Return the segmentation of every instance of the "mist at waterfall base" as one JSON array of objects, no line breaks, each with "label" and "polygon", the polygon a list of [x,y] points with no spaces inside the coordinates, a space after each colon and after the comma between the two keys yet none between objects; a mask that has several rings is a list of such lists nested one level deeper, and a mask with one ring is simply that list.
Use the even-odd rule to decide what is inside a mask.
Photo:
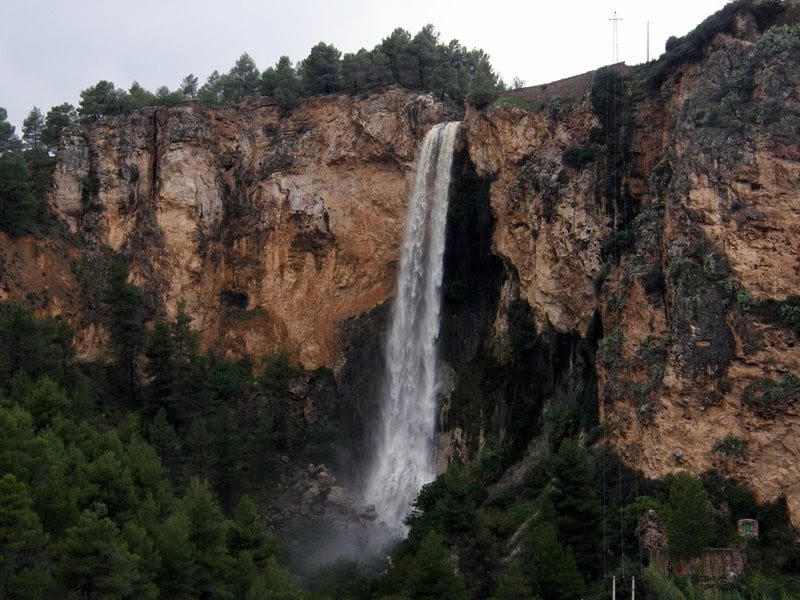
[{"label": "mist at waterfall base", "polygon": [[385,340],[383,381],[381,386],[380,411],[372,448],[364,453],[372,456],[358,506],[374,505],[376,520],[350,524],[316,523],[310,527],[308,543],[303,543],[302,565],[296,564],[301,572],[312,573],[315,568],[339,560],[354,560],[379,568],[395,543],[402,539],[407,531],[404,520],[421,488],[435,478],[435,435],[440,385],[437,348],[439,335],[442,283],[448,201],[454,147],[460,123],[452,122],[435,125],[424,138],[415,166],[415,178],[408,202],[397,287]]}]

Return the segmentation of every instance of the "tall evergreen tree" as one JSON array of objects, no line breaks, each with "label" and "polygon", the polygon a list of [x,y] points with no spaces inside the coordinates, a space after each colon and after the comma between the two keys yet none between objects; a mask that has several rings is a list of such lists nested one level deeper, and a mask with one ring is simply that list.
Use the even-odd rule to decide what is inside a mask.
[{"label": "tall evergreen tree", "polygon": [[27,164],[23,156],[17,153],[2,153],[0,157],[0,229],[15,235],[19,235],[28,232],[34,223],[37,207],[30,185]]},{"label": "tall evergreen tree", "polygon": [[180,600],[189,600],[198,597],[195,592],[195,584],[198,568],[196,561],[197,548],[190,538],[190,520],[183,511],[175,511],[163,524],[158,527],[155,536],[156,545],[161,561],[157,573],[156,580],[162,597]]},{"label": "tall evergreen tree", "polygon": [[175,351],[170,324],[162,320],[157,320],[152,330],[148,333],[144,353],[148,360],[145,371],[150,379],[149,388],[152,405],[156,407],[165,405],[172,393],[175,376]]},{"label": "tall evergreen tree", "polygon": [[589,574],[597,571],[597,554],[601,539],[600,526],[602,514],[602,506],[593,486],[593,474],[587,451],[575,440],[565,439],[553,461],[553,486],[551,497],[556,514],[555,524],[560,541],[571,548],[582,572]]},{"label": "tall evergreen tree", "polygon": [[205,83],[198,91],[198,98],[206,104],[211,105],[219,104],[223,99],[223,79],[219,72],[215,69],[208,77]]},{"label": "tall evergreen tree", "polygon": [[223,96],[224,100],[231,100],[237,98],[258,94],[259,86],[260,73],[254,61],[247,53],[243,53],[237,60],[235,64],[227,74],[223,78]]},{"label": "tall evergreen tree", "polygon": [[154,105],[156,101],[155,95],[141,86],[137,81],[134,81],[128,90],[128,94],[130,98],[130,103],[133,108],[141,108]]},{"label": "tall evergreen tree", "polygon": [[26,118],[24,119],[22,129],[23,133],[22,137],[26,148],[35,150],[41,148],[43,144],[42,137],[43,131],[45,124],[44,116],[39,108],[34,106]]},{"label": "tall evergreen tree", "polygon": [[431,89],[434,82],[434,73],[436,65],[439,60],[438,43],[438,34],[432,24],[428,24],[416,34],[406,48],[406,68],[404,72],[404,79],[400,79],[402,84],[412,89]]},{"label": "tall evergreen tree", "polygon": [[340,62],[341,52],[332,45],[320,42],[311,49],[309,56],[301,63],[300,72],[305,91],[310,94],[328,94],[337,92],[341,90],[341,83]]},{"label": "tall evergreen tree", "polygon": [[7,472],[0,480],[0,596],[11,598],[28,598],[43,597],[54,592],[52,576],[47,569],[49,565],[47,550],[48,539],[42,528],[41,522],[33,508],[28,486]]},{"label": "tall evergreen tree", "polygon": [[15,127],[8,122],[8,117],[7,110],[0,106],[0,155],[10,152],[14,152],[20,150],[22,146],[21,142],[15,133]]},{"label": "tall evergreen tree", "polygon": [[181,81],[180,91],[185,97],[190,98],[194,98],[197,96],[198,88],[198,79],[195,75],[190,73]]},{"label": "tall evergreen tree", "polygon": [[155,93],[155,100],[158,105],[169,106],[174,106],[184,101],[184,96],[182,92],[177,90],[172,91],[166,86],[160,86]]},{"label": "tall evergreen tree", "polygon": [[198,570],[195,580],[195,590],[198,597],[217,598],[231,598],[227,583],[229,572],[234,563],[227,550],[226,537],[229,525],[215,499],[207,482],[197,479],[192,479],[178,509],[188,518],[189,532],[189,539],[196,549],[196,562]]},{"label": "tall evergreen tree", "polygon": [[109,342],[114,354],[117,374],[116,382],[130,402],[136,400],[138,381],[136,361],[142,350],[145,338],[145,301],[142,292],[135,286],[127,282],[127,266],[119,260],[111,267],[106,286],[103,291],[103,298],[108,314]]},{"label": "tall evergreen tree", "polygon": [[114,115],[119,114],[132,107],[129,94],[123,90],[116,89],[112,81],[102,80],[96,84],[82,91],[80,95],[81,99],[78,111],[82,118],[94,120],[106,115]]},{"label": "tall evergreen tree", "polygon": [[572,551],[559,543],[554,530],[548,526],[542,526],[533,533],[532,540],[523,551],[523,572],[531,579],[533,590],[543,598],[557,600],[578,600],[583,597],[586,591],[586,586],[583,578],[577,567]]},{"label": "tall evergreen tree", "polygon": [[347,53],[342,57],[341,66],[341,75],[343,91],[350,93],[355,93],[370,88],[374,78],[373,71],[374,67],[370,57],[370,53],[362,48],[356,53]]},{"label": "tall evergreen tree", "polygon": [[255,565],[262,567],[266,566],[269,558],[276,555],[278,550],[277,540],[267,533],[264,527],[263,518],[259,513],[255,504],[249,496],[243,495],[234,510],[233,520],[228,533],[228,546],[233,553],[249,552]]},{"label": "tall evergreen tree", "polygon": [[76,526],[69,529],[65,538],[59,546],[57,571],[59,584],[65,590],[73,593],[82,598],[134,598],[134,583],[138,576],[136,559],[129,550],[117,526],[100,512],[85,510]]},{"label": "tall evergreen tree", "polygon": [[392,83],[400,83],[407,77],[406,72],[408,69],[408,46],[411,41],[411,34],[403,28],[397,28],[386,38],[384,38],[378,48],[388,61],[388,67],[391,74]]},{"label": "tall evergreen tree", "polygon": [[466,600],[467,594],[463,580],[457,575],[442,537],[434,531],[430,531],[422,541],[418,550],[415,555],[408,573],[404,591],[408,598],[415,600]]},{"label": "tall evergreen tree", "polygon": [[64,131],[76,123],[78,119],[77,111],[70,103],[64,103],[60,105],[52,107],[45,117],[44,127],[42,131],[42,141],[48,150],[54,150],[58,145],[58,143]]},{"label": "tall evergreen tree", "polygon": [[671,555],[677,558],[684,559],[700,556],[712,542],[715,532],[715,523],[706,491],[700,479],[686,471],[668,477],[669,501],[665,517],[668,537],[668,549]]},{"label": "tall evergreen tree", "polygon": [[301,82],[288,56],[281,56],[276,65],[265,70],[262,74],[260,88],[262,94],[273,97],[276,102],[284,109],[292,109],[297,105],[299,97],[301,93]]}]

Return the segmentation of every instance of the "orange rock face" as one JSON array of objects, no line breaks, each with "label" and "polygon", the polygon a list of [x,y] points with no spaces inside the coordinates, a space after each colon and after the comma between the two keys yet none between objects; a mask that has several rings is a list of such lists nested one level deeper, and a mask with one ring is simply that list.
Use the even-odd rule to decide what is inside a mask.
[{"label": "orange rock face", "polygon": [[[796,58],[778,51],[752,63],[753,94],[720,104],[728,81],[751,56],[761,56],[751,29],[740,25],[738,35],[717,35],[699,63],[684,65],[669,77],[657,96],[651,95],[628,105],[632,127],[620,131],[628,148],[619,168],[624,174],[622,198],[610,198],[603,182],[610,161],[604,156],[580,168],[565,166],[565,149],[590,145],[592,127],[599,128],[588,97],[556,112],[495,105],[482,112],[468,111],[465,128],[472,159],[480,172],[493,176],[491,206],[497,223],[493,247],[515,270],[539,326],[551,325],[560,332],[583,331],[595,312],[600,315],[605,336],[598,347],[599,405],[611,441],[627,463],[653,477],[684,469],[699,473],[711,469],[748,482],[761,501],[785,496],[793,522],[800,526],[800,345],[791,323],[791,296],[800,296],[798,214],[800,210],[800,147],[796,129],[800,122],[800,67]],[[635,204],[636,217],[619,224],[616,200]]]},{"label": "orange rock face", "polygon": [[207,345],[237,355],[262,356],[282,344],[307,367],[335,364],[334,330],[341,320],[364,312],[392,294],[411,172],[419,140],[433,123],[443,120],[443,109],[429,98],[395,89],[369,98],[333,97],[311,99],[286,116],[272,102],[255,100],[235,106],[211,108],[195,105],[152,109],[91,124],[63,143],[55,178],[53,205],[72,231],[96,246],[107,246],[130,257],[132,280],[154,295],[170,315],[182,299]]}]

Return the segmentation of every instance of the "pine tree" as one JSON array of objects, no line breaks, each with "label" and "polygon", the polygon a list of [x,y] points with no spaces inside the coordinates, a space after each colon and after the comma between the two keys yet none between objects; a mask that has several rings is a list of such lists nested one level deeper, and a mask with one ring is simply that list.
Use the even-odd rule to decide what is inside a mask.
[{"label": "pine tree", "polygon": [[3,153],[0,148],[0,229],[15,235],[19,235],[29,231],[34,222],[36,213],[36,203],[31,189],[26,161],[21,154],[13,153]]},{"label": "pine tree", "polygon": [[173,344],[173,338],[170,324],[161,320],[157,320],[152,330],[148,333],[144,353],[148,360],[144,371],[150,378],[149,389],[152,405],[157,407],[166,405],[173,390],[175,375],[175,357],[176,351]]},{"label": "pine tree", "polygon": [[430,531],[425,537],[415,555],[407,576],[404,593],[410,598],[416,600],[438,600],[446,598],[450,600],[466,600],[467,596],[463,580],[456,574],[447,549],[441,536],[434,531]]},{"label": "pine tree", "polygon": [[95,120],[105,115],[116,115],[132,108],[131,99],[128,93],[121,89],[116,89],[112,81],[102,80],[96,84],[82,91],[80,105],[78,111],[81,116],[86,119]]},{"label": "pine tree", "polygon": [[134,81],[128,91],[132,107],[136,108],[140,108],[148,106],[152,106],[157,102],[154,94],[144,88],[136,81]]},{"label": "pine tree", "polygon": [[156,581],[162,597],[179,600],[187,600],[198,597],[195,593],[195,584],[198,568],[196,561],[197,549],[195,544],[190,540],[190,531],[191,525],[188,517],[181,511],[176,511],[155,531],[155,539],[156,547],[160,557],[160,565],[157,572]]},{"label": "pine tree", "polygon": [[190,541],[196,548],[196,562],[198,569],[195,581],[195,589],[198,596],[213,598],[230,598],[227,582],[229,572],[234,563],[226,548],[226,537],[229,525],[215,499],[207,482],[202,480],[192,479],[183,498],[180,502],[179,509],[188,519]]},{"label": "pine tree", "polygon": [[0,155],[10,152],[15,152],[21,150],[22,146],[21,142],[15,133],[15,127],[7,121],[8,116],[6,108],[0,107]]},{"label": "pine tree", "polygon": [[320,42],[311,49],[309,56],[301,63],[300,72],[303,86],[307,93],[312,95],[319,94],[330,94],[340,91],[341,87],[340,60],[341,52],[332,45]]},{"label": "pine tree", "polygon": [[404,86],[414,89],[432,89],[435,67],[438,61],[438,34],[432,25],[428,24],[416,34],[407,47],[406,53],[407,68],[405,75],[406,79],[400,81]]},{"label": "pine tree", "polygon": [[44,117],[41,111],[38,107],[34,106],[28,115],[23,121],[22,129],[23,133],[22,137],[26,148],[35,150],[42,147],[42,136],[45,123]]},{"label": "pine tree", "polygon": [[117,372],[117,382],[130,402],[134,402],[137,394],[138,382],[136,360],[142,350],[145,338],[145,301],[142,292],[135,286],[127,282],[128,271],[125,263],[117,262],[111,268],[106,286],[103,291],[103,300],[108,310],[109,343],[114,353]]},{"label": "pine tree", "polygon": [[48,539],[44,533],[38,516],[33,509],[28,486],[7,472],[0,480],[0,597],[36,597],[52,587],[52,575],[47,571],[48,563],[47,549]]},{"label": "pine tree", "polygon": [[559,540],[572,549],[581,571],[588,574],[595,571],[598,563],[596,559],[597,551],[600,545],[600,527],[602,512],[602,506],[593,487],[593,472],[586,450],[576,441],[567,439],[563,441],[559,450],[553,461],[553,486],[551,497],[556,514],[555,524]]},{"label": "pine tree", "polygon": [[188,98],[192,98],[196,97],[198,90],[198,79],[195,75],[190,73],[182,80],[180,90],[183,95]]},{"label": "pine tree", "polygon": [[42,141],[48,150],[54,150],[62,136],[64,131],[76,123],[78,119],[77,111],[70,103],[64,103],[60,105],[52,107],[45,117],[44,127],[42,131]]},{"label": "pine tree", "polygon": [[32,415],[34,426],[39,430],[52,424],[56,418],[67,412],[70,402],[65,391],[46,376],[34,381],[22,372],[13,378],[10,393],[10,397],[27,410]]},{"label": "pine tree", "polygon": [[715,523],[706,491],[700,479],[686,471],[668,477],[669,501],[665,517],[668,537],[668,550],[674,558],[685,559],[700,556],[713,540],[715,532]]},{"label": "pine tree", "polygon": [[216,105],[223,101],[223,79],[219,72],[215,70],[208,77],[205,83],[198,91],[198,98],[207,105]]},{"label": "pine tree", "polygon": [[401,83],[406,77],[405,73],[408,69],[407,60],[407,48],[411,41],[411,36],[409,32],[401,28],[396,28],[388,37],[383,39],[381,43],[378,47],[380,51],[386,58],[388,62],[388,68],[391,75],[391,81],[394,83]]},{"label": "pine tree", "polygon": [[159,591],[155,582],[161,565],[161,559],[153,540],[144,528],[132,520],[123,525],[122,535],[136,562],[136,567],[132,581],[133,591],[133,596],[138,599],[149,600],[159,597]]},{"label": "pine tree", "polygon": [[261,82],[261,93],[267,96],[271,96],[285,111],[293,108],[297,105],[301,91],[301,82],[288,56],[281,56],[274,68],[270,67],[262,73]]},{"label": "pine tree", "polygon": [[102,515],[102,504],[95,511],[87,510],[83,512],[77,525],[67,530],[67,535],[59,546],[58,557],[58,581],[62,589],[86,598],[132,598],[134,594],[134,582],[140,577],[136,569],[137,561],[130,552],[116,525],[108,518]]},{"label": "pine tree", "polygon": [[577,600],[583,597],[586,591],[586,586],[583,578],[578,570],[572,551],[559,543],[554,530],[548,526],[543,526],[533,532],[533,540],[523,551],[523,571],[532,581],[534,591],[544,598],[556,600]]},{"label": "pine tree", "polygon": [[269,558],[276,555],[278,550],[277,541],[265,531],[263,520],[253,500],[248,495],[243,495],[234,510],[233,521],[228,533],[228,546],[233,553],[249,552],[255,564],[260,567],[264,567],[267,563]]},{"label": "pine tree", "polygon": [[235,64],[232,68],[223,78],[223,99],[230,100],[241,97],[254,95],[258,93],[260,73],[253,59],[247,53],[243,53],[237,60]]}]

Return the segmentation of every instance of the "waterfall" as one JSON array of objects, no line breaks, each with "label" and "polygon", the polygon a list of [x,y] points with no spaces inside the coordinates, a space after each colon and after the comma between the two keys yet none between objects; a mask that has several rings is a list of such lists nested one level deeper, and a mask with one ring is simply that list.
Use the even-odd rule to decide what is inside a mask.
[{"label": "waterfall", "polygon": [[365,501],[375,504],[378,515],[396,533],[404,532],[403,520],[421,487],[434,479],[434,441],[439,383],[437,364],[437,340],[439,332],[445,227],[453,150],[459,122],[435,125],[425,138],[417,160],[415,181],[408,204],[397,292],[392,309],[391,324],[385,348],[386,367],[381,397],[381,419],[372,470],[366,488]]}]

